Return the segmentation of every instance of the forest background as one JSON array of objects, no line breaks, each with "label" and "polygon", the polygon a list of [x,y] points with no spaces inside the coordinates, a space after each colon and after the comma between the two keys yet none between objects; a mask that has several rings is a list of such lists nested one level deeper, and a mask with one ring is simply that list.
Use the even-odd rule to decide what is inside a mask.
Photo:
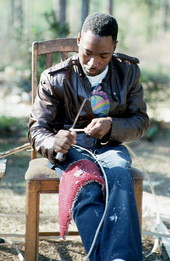
[{"label": "forest background", "polygon": [[127,1],[111,0],[54,0],[0,0],[0,7],[1,26],[0,57],[0,77],[1,79],[10,77],[14,84],[22,88],[28,93],[31,88],[30,80],[31,74],[31,46],[33,41],[45,40],[58,37],[76,37],[87,14],[94,12],[107,12],[112,14],[117,19],[119,26],[118,44],[117,51],[138,57],[140,61],[140,66],[142,73],[142,83],[145,84],[146,92],[146,98],[151,108],[152,117],[156,117],[156,111],[159,101],[167,98],[167,91],[170,77],[169,73],[170,63],[169,54],[170,36],[170,0],[125,0]]},{"label": "forest background", "polygon": [[[162,199],[161,204],[164,219],[167,223],[167,227],[170,228],[170,190],[169,185],[170,177],[169,170],[170,136],[170,108],[169,104],[170,92],[170,53],[169,49],[170,43],[170,0],[78,0],[0,0],[0,97],[0,152],[4,152],[27,142],[28,117],[31,106],[31,50],[32,42],[46,40],[59,37],[76,37],[87,14],[95,12],[106,12],[111,14],[118,20],[119,30],[117,51],[139,58],[141,71],[141,81],[145,90],[145,97],[148,107],[148,111],[151,121],[150,132],[140,141],[131,145],[133,149],[144,163],[156,192],[161,197],[157,199]],[[0,190],[0,233],[25,233],[25,181],[24,176],[30,160],[30,151],[24,151],[7,157],[8,161],[6,175],[2,180]],[[57,223],[54,213],[55,198],[48,198],[48,202],[53,204],[44,204],[42,224],[45,228],[49,226],[55,227]],[[0,244],[0,260],[18,260],[16,253],[9,244]],[[143,210],[144,222],[150,218],[153,205],[148,199],[150,189],[146,180],[144,184],[144,197],[144,208],[146,203],[149,208],[148,215]],[[65,261],[70,260],[83,260],[78,246],[77,251],[73,250],[68,251],[72,258],[65,258],[67,253],[63,253]],[[46,254],[45,250],[50,248],[56,258],[56,248],[44,247],[42,242],[41,255],[41,260],[49,260],[50,252]],[[149,241],[144,238],[144,254],[149,253],[152,247]],[[148,261],[153,260],[170,260],[169,257],[162,257],[158,254],[152,259],[143,259]],[[133,165],[141,168],[138,160],[133,159]],[[18,245],[24,256],[24,243]],[[63,248],[63,244],[59,243],[59,247]],[[77,259],[72,256],[77,253]],[[47,202],[45,197],[44,202]]]}]

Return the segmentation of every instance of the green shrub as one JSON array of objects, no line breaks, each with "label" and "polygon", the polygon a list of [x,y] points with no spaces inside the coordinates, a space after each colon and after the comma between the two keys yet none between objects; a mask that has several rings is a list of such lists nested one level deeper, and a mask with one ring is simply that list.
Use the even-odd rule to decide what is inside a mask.
[{"label": "green shrub", "polygon": [[27,120],[24,118],[20,118],[20,119],[15,117],[7,116],[0,116],[0,134],[1,138],[4,137],[19,137],[23,135],[25,136],[27,131]]}]

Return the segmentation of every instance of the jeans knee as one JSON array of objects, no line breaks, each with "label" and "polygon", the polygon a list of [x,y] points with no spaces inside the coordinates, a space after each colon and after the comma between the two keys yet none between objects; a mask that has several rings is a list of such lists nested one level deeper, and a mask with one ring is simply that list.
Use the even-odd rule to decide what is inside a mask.
[{"label": "jeans knee", "polygon": [[109,187],[112,188],[114,185],[118,187],[119,188],[123,188],[134,185],[133,184],[133,182],[132,171],[130,167],[124,168],[121,167],[123,166],[117,166],[110,170],[109,171],[107,174],[107,179]]},{"label": "jeans knee", "polygon": [[80,213],[81,212],[85,209],[87,210],[90,205],[94,205],[93,206],[97,204],[97,205],[103,203],[104,201],[104,197],[101,185],[96,182],[92,182],[84,186],[80,191],[74,204],[73,209],[73,217],[75,217],[76,213]]}]

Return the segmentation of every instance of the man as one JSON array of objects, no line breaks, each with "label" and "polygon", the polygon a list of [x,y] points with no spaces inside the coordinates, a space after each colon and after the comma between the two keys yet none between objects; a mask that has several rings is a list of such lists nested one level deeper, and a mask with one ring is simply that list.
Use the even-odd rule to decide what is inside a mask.
[{"label": "man", "polygon": [[[106,203],[100,182],[90,180],[79,188],[72,207],[73,217],[77,226],[85,248],[89,256],[89,261],[116,261],[120,260],[131,261],[142,261],[142,255],[141,238],[133,188],[133,180],[131,170],[131,160],[127,149],[121,143],[133,141],[142,137],[148,128],[148,117],[146,113],[146,106],[143,100],[143,90],[139,80],[140,73],[137,63],[138,59],[123,55],[114,54],[117,43],[118,24],[112,16],[102,13],[94,13],[86,18],[81,31],[78,35],[77,41],[79,48],[79,54],[43,72],[40,82],[38,91],[30,118],[29,137],[32,146],[43,156],[48,158],[53,168],[57,173],[61,173],[63,179],[64,175],[70,171],[69,166],[77,166],[80,162],[85,165],[90,162],[98,166],[102,164],[108,184],[108,199]],[[83,132],[77,133],[70,129],[82,103],[85,98],[88,98],[77,121],[75,128],[82,128]],[[105,210],[106,211],[103,222],[91,248],[95,233],[102,218]],[[63,153],[65,159],[60,162],[56,158],[57,153]],[[69,175],[70,182],[67,182],[68,186],[75,175]],[[89,177],[94,174],[87,170]],[[66,194],[68,189],[64,188]]]}]

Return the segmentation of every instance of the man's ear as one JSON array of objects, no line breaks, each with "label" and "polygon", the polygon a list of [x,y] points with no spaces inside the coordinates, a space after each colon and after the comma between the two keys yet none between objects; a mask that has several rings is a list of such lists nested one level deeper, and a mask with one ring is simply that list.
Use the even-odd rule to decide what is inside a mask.
[{"label": "man's ear", "polygon": [[116,41],[115,43],[114,41],[113,49],[113,53],[114,53],[117,47],[117,45],[118,41]]},{"label": "man's ear", "polygon": [[79,31],[77,38],[77,44],[79,47],[81,37],[81,33]]}]

